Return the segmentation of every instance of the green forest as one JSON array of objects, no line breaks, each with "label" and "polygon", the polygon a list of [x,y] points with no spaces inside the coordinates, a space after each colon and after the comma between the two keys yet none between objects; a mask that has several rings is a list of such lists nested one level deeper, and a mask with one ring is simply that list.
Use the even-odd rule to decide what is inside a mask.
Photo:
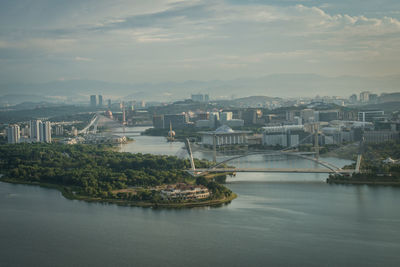
[{"label": "green forest", "polygon": [[[182,159],[172,156],[165,156],[146,154],[136,154],[111,151],[109,147],[97,145],[70,145],[35,143],[32,144],[0,145],[0,167],[3,181],[25,183],[58,185],[71,194],[103,199],[120,199],[132,201],[160,201],[160,196],[152,187],[168,184],[183,183],[198,183],[207,186],[211,191],[214,198],[231,195],[231,191],[213,180],[196,179],[184,171],[190,168],[190,162],[186,159]],[[112,195],[113,191],[127,188],[139,188],[136,194],[120,193]],[[195,164],[200,168],[205,168],[211,165],[211,162],[196,159]]]}]

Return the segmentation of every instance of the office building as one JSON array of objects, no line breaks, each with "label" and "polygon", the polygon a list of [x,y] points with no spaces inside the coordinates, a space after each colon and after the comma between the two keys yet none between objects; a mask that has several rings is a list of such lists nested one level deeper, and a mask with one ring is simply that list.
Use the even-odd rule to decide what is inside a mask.
[{"label": "office building", "polygon": [[102,95],[98,95],[98,106],[101,107],[103,106],[103,96]]},{"label": "office building", "polygon": [[261,109],[256,109],[250,108],[243,111],[242,111],[241,115],[241,119],[245,120],[244,121],[244,125],[253,125],[258,124],[259,120],[261,119],[263,114]]},{"label": "office building", "polygon": [[358,112],[358,121],[365,122],[372,122],[379,119],[380,118],[384,116],[384,111],[378,110],[376,111],[364,111]]},{"label": "office building", "polygon": [[20,129],[19,125],[9,125],[9,127],[7,129],[7,133],[8,143],[10,144],[14,144],[19,143],[20,137]]},{"label": "office building", "polygon": [[97,106],[96,95],[91,95],[90,98],[90,106],[92,107],[96,107]]},{"label": "office building", "polygon": [[111,99],[108,99],[108,105],[107,103],[108,109],[111,109],[112,105]]},{"label": "office building", "polygon": [[400,140],[398,131],[365,131],[364,134],[365,142],[368,143],[381,143],[389,141],[398,141]]},{"label": "office building", "polygon": [[266,146],[275,146],[277,145],[283,147],[288,147],[298,145],[300,141],[302,136],[305,135],[304,130],[304,125],[285,125],[283,126],[275,126],[263,127],[263,137],[262,144]]},{"label": "office building", "polygon": [[186,113],[182,113],[180,114],[168,114],[164,115],[164,127],[169,126],[171,123],[173,128],[181,128],[186,127],[189,121],[188,114]]},{"label": "office building", "polygon": [[319,111],[315,113],[318,114],[318,121],[321,122],[329,122],[333,120],[338,120],[339,118],[339,111],[337,110],[326,110],[322,111]]}]

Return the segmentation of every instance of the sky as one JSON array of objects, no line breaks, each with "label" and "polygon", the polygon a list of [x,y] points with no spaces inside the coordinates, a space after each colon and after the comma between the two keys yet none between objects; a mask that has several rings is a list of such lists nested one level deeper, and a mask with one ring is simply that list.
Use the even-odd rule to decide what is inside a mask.
[{"label": "sky", "polygon": [[0,5],[0,81],[4,83],[22,82],[28,83],[82,79],[132,83],[225,80],[283,73],[311,73],[333,77],[342,75],[373,76],[400,75],[400,0],[302,0],[249,1],[235,0],[186,1],[160,0],[1,0]]}]

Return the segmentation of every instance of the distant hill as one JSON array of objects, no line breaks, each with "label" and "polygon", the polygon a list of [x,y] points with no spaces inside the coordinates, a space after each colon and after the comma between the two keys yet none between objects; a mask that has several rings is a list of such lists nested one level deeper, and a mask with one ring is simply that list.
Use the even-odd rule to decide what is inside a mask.
[{"label": "distant hill", "polygon": [[[4,95],[0,99],[2,103],[7,95],[13,94],[45,96],[50,98],[63,96],[65,98],[86,101],[90,94],[102,94],[106,97],[118,98],[128,96],[128,99],[142,100],[169,101],[189,98],[192,93],[209,93],[212,99],[230,99],[232,95],[239,97],[245,97],[249,95],[265,95],[277,97],[293,97],[327,95],[349,96],[353,93],[368,90],[379,94],[385,92],[392,93],[399,92],[400,76],[370,77],[346,76],[330,77],[312,74],[274,74],[257,77],[226,80],[195,81],[191,80],[183,82],[143,83],[123,83],[87,80],[52,81],[47,83],[27,84],[18,83],[10,84],[0,84],[0,93]],[[32,99],[25,99],[22,101],[32,101]]]}]

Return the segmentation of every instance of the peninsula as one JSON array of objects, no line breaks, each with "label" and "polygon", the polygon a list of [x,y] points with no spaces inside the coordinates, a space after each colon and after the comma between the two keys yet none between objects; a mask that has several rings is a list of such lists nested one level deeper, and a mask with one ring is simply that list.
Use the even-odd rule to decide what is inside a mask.
[{"label": "peninsula", "polygon": [[[193,177],[184,170],[191,168],[189,161],[172,156],[163,156],[147,154],[135,154],[112,151],[103,145],[73,145],[35,143],[31,144],[0,145],[0,167],[2,174],[0,181],[14,183],[37,185],[58,189],[66,198],[90,201],[113,203],[121,205],[152,207],[183,207],[214,206],[228,203],[236,197],[233,192],[221,184],[221,174],[216,177],[211,175],[207,176]],[[210,166],[211,162],[196,159],[196,166],[206,168]]]}]

